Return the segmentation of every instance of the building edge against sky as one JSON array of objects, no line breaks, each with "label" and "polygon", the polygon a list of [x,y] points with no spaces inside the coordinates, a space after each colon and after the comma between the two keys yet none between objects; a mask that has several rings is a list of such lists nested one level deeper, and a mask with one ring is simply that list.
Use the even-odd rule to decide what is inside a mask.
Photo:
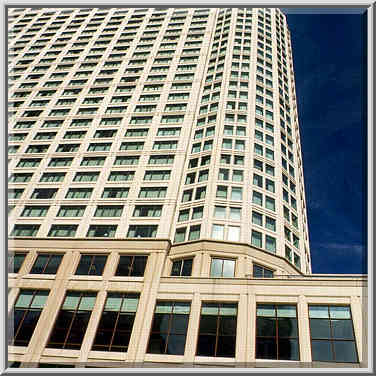
[{"label": "building edge against sky", "polygon": [[10,237],[9,312],[15,323],[10,337],[9,360],[22,363],[87,362],[162,362],[183,363],[250,362],[268,359],[295,360],[302,364],[320,361],[357,366],[365,362],[363,302],[366,277],[311,275],[311,270],[303,174],[290,39],[285,17],[278,9],[93,9],[89,8],[35,9],[9,8],[9,24],[9,226]]}]

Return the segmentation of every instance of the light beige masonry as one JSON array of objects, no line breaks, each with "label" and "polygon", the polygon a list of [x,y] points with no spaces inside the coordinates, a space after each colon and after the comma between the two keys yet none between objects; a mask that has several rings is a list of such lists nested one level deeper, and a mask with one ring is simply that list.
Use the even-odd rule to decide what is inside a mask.
[{"label": "light beige masonry", "polygon": [[[75,366],[135,367],[186,366],[287,367],[366,367],[367,283],[366,276],[312,275],[304,181],[290,35],[285,16],[278,8],[26,8],[8,6],[9,182],[8,186],[9,212],[8,312],[14,327],[10,332],[9,361],[21,367],[66,363]],[[327,333],[317,326],[324,323]]]},{"label": "light beige masonry", "polygon": [[[299,335],[299,346],[301,366],[312,366],[308,311],[308,305],[343,305],[350,306],[355,331],[356,343],[360,364],[364,364],[363,353],[366,344],[362,343],[362,329],[365,324],[362,315],[362,307],[366,298],[367,281],[365,277],[359,276],[314,275],[308,276],[287,274],[272,278],[239,277],[229,278],[210,278],[209,267],[197,264],[210,263],[210,257],[201,257],[211,254],[214,247],[221,247],[239,262],[242,262],[241,245],[210,242],[195,242],[185,245],[171,246],[169,241],[132,241],[125,239],[88,241],[84,239],[68,240],[54,239],[18,239],[11,242],[10,250],[29,253],[23,265],[23,273],[9,275],[9,305],[14,299],[14,291],[21,289],[46,289],[50,291],[48,299],[28,347],[22,348],[9,346],[9,360],[28,363],[76,362],[78,367],[87,362],[99,362],[109,366],[108,362],[113,361],[138,364],[152,362],[170,362],[174,364],[207,362],[211,363],[230,362],[249,364],[264,361],[255,357],[256,312],[256,304],[292,304],[297,306]],[[128,352],[104,352],[91,350],[97,327],[107,295],[111,292],[123,292],[129,291],[141,293]],[[234,358],[202,357],[195,355],[198,337],[198,327],[201,305],[207,301],[218,302],[233,302],[238,304],[236,350]],[[83,344],[80,350],[64,350],[44,347],[67,290],[98,292]],[[160,300],[192,302],[184,356],[148,354],[146,350],[155,304]],[[101,277],[89,276],[76,276],[69,262],[83,252],[107,254],[111,257],[115,254],[142,252],[150,255],[144,277],[130,278],[113,276],[115,268],[110,258],[107,270]],[[31,255],[42,251],[63,252],[65,255],[59,273],[47,280],[39,274],[30,280],[28,271],[33,266]],[[197,269],[208,271],[197,277],[180,277],[162,276],[162,265],[175,258],[178,248],[183,256],[184,247],[193,258]],[[330,363],[331,366],[341,366],[337,363]]]}]

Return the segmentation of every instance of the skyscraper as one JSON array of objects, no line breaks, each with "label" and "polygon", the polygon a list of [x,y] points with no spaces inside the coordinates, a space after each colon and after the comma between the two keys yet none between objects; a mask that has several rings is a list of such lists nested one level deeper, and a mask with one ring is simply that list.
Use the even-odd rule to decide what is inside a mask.
[{"label": "skyscraper", "polygon": [[[10,335],[10,359],[26,364],[63,362],[190,363],[227,361],[242,362],[270,359],[304,361],[360,362],[362,318],[360,310],[362,278],[338,277],[326,282],[312,277],[300,142],[290,36],[285,17],[278,9],[170,9],[91,9],[33,9],[9,8],[9,246],[10,250],[9,311],[15,322]],[[323,319],[332,332],[324,338],[304,332]],[[334,320],[347,333],[345,338],[336,335]],[[326,300],[322,297],[334,295],[337,299]],[[337,284],[344,287],[338,297]]]}]

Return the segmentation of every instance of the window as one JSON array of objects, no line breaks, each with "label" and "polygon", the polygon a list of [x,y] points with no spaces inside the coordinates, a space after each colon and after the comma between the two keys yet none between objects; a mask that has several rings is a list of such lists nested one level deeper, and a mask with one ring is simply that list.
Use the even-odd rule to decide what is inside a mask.
[{"label": "window", "polygon": [[237,303],[202,303],[199,329],[198,340],[196,355],[201,356],[230,357],[235,357],[236,339],[237,315]]},{"label": "window", "polygon": [[251,239],[251,244],[256,247],[261,248],[262,246],[262,234],[260,232],[252,230]]},{"label": "window", "polygon": [[144,180],[169,180],[170,178],[170,170],[160,170],[162,171],[156,170],[148,170],[150,171],[145,171]]},{"label": "window", "polygon": [[28,345],[48,297],[50,291],[44,290],[27,290],[21,289],[20,293],[17,299],[11,314],[10,315],[10,320],[13,320],[13,325],[9,325],[8,340],[8,345],[21,346],[28,346]]},{"label": "window", "polygon": [[9,182],[12,183],[25,183],[30,181],[33,174],[31,173],[19,173],[17,174],[12,174],[9,179]]},{"label": "window", "polygon": [[184,355],[187,332],[190,310],[190,302],[157,301],[154,313],[151,332],[148,345],[147,353],[179,355]]},{"label": "window", "polygon": [[23,225],[19,224],[16,224],[13,228],[13,229],[10,235],[12,237],[20,236],[21,237],[29,236],[30,237],[35,237],[39,229],[40,225],[28,224]]},{"label": "window", "polygon": [[157,233],[157,230],[158,226],[156,225],[130,225],[128,230],[127,237],[132,238],[155,238]]},{"label": "window", "polygon": [[103,275],[103,271],[106,263],[107,257],[107,255],[92,255],[82,254],[77,268],[75,274],[78,275],[94,275],[99,276]]},{"label": "window", "polygon": [[263,266],[257,265],[258,264],[253,264],[253,277],[256,278],[273,278],[274,274],[273,270],[271,270]]},{"label": "window", "polygon": [[108,178],[108,181],[129,181],[133,180],[134,176],[134,171],[111,171],[111,172]]},{"label": "window", "polygon": [[153,206],[146,206],[136,205],[133,215],[135,217],[161,217],[162,207],[161,205]]},{"label": "window", "polygon": [[98,179],[99,173],[100,172],[77,172],[73,180],[75,182],[94,182]]},{"label": "window", "polygon": [[200,238],[200,231],[201,225],[193,225],[195,226],[191,226],[190,229],[188,239],[190,241],[196,240]]},{"label": "window", "polygon": [[309,305],[309,317],[311,338],[312,356],[312,361],[335,362],[343,362],[356,363],[358,360],[356,345],[352,320],[350,306],[331,306]]},{"label": "window", "polygon": [[172,150],[177,148],[177,141],[155,141],[153,145],[153,150]]},{"label": "window", "polygon": [[257,304],[256,333],[256,358],[260,359],[299,360],[298,322],[297,317],[296,306],[292,305],[271,305]]},{"label": "window", "polygon": [[167,188],[165,187],[141,187],[138,198],[163,198],[166,196]]},{"label": "window", "polygon": [[155,156],[150,156],[148,164],[172,164],[174,161],[174,155],[153,155]]},{"label": "window", "polygon": [[83,166],[103,166],[106,158],[104,157],[84,157],[82,160],[80,165]]},{"label": "window", "polygon": [[101,198],[125,198],[128,196],[129,188],[121,187],[112,187],[110,188],[104,188]]},{"label": "window", "polygon": [[89,237],[107,237],[111,238],[115,236],[115,234],[117,227],[116,225],[90,225],[86,236]]},{"label": "window", "polygon": [[22,266],[25,259],[26,255],[25,253],[8,253],[8,273],[18,273]]},{"label": "window", "polygon": [[47,236],[50,237],[74,237],[77,229],[78,225],[52,225],[49,232]]},{"label": "window", "polygon": [[112,205],[110,206],[98,206],[95,212],[94,217],[119,217],[122,215],[123,207],[124,206],[116,206]]},{"label": "window", "polygon": [[90,318],[96,299],[96,293],[90,292],[68,291],[66,295],[47,344],[46,348],[54,348],[78,350],[80,349]]},{"label": "window", "polygon": [[101,351],[127,352],[139,301],[139,294],[131,293],[123,293],[109,292],[107,296],[106,301],[93,343],[92,350]]},{"label": "window", "polygon": [[68,199],[86,199],[90,198],[92,192],[92,188],[70,188],[67,193],[65,198]]},{"label": "window", "polygon": [[143,277],[144,275],[148,257],[147,255],[120,255],[119,261],[115,275],[116,276],[124,276],[139,277]]},{"label": "window", "polygon": [[25,207],[21,215],[21,217],[42,217],[46,216],[47,212],[48,212],[49,206],[25,206]]},{"label": "window", "polygon": [[65,174],[66,173],[45,173],[41,176],[40,181],[41,182],[60,182],[64,180]]},{"label": "window", "polygon": [[234,277],[235,269],[235,260],[227,259],[212,258],[211,263],[210,273],[210,277],[215,278],[223,277],[225,278],[229,278]]},{"label": "window", "polygon": [[174,260],[172,266],[171,272],[171,276],[191,276],[193,261],[193,259],[182,259],[178,260]]},{"label": "window", "polygon": [[63,257],[63,255],[51,254],[39,254],[30,272],[30,274],[56,274]]}]

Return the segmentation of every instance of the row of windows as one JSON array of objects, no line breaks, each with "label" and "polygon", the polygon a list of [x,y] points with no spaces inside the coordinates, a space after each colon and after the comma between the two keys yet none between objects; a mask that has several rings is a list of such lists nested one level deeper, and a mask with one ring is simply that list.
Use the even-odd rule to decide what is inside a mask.
[{"label": "row of windows", "polygon": [[[162,212],[162,205],[136,205],[132,215],[135,217],[160,217]],[[94,213],[94,217],[121,217],[123,210],[124,206],[110,205],[111,206],[99,205],[96,209]],[[58,217],[83,217],[87,206],[77,205],[73,206],[61,206],[58,211],[56,215]],[[21,217],[42,217],[46,216],[51,206],[25,206],[21,214]]]},{"label": "row of windows", "polygon": [[[166,198],[167,187],[141,187],[138,196],[140,198]],[[101,197],[106,199],[113,198],[124,198],[128,197],[129,189],[128,187],[104,187]],[[90,199],[93,189],[94,188],[69,188],[65,197],[65,199]],[[32,199],[51,199],[55,197],[58,191],[58,188],[36,188],[30,197]],[[15,188],[8,191],[8,199],[18,199],[22,196],[24,189]]]},{"label": "row of windows", "polygon": [[[131,238],[155,238],[157,234],[158,225],[129,225],[128,231],[126,237]],[[50,227],[47,237],[74,237],[79,226],[75,224],[55,224]],[[90,225],[86,234],[86,237],[103,237],[114,238],[118,225]],[[11,237],[23,237],[27,236],[31,237],[35,237],[39,230],[40,224],[15,224],[10,234]],[[197,237],[199,237],[199,232]]]},{"label": "row of windows", "polygon": [[[356,363],[358,359],[350,306],[341,306],[309,305],[309,319],[312,356],[313,361],[330,361]],[[297,309],[295,305],[281,305],[257,303],[255,320],[256,332],[256,359],[300,360],[298,321]],[[235,357],[236,352],[238,304],[230,302],[208,302],[202,301],[200,309],[200,318],[197,336],[196,356]],[[128,351],[135,318],[137,314],[140,295],[136,293],[122,293],[108,292],[101,317],[91,346],[91,350],[123,352]],[[172,301],[156,300],[146,353],[184,355],[188,326],[191,310],[191,301]],[[97,292],[67,291],[66,295],[48,339],[46,348],[74,349],[80,350],[96,299]],[[27,346],[33,334],[49,295],[49,290],[21,290],[10,316],[14,321],[14,331],[9,333],[9,343],[18,346]]]},{"label": "row of windows", "polygon": [[[114,276],[143,277],[146,268],[148,257],[147,255],[124,255],[120,254]],[[91,275],[102,276],[105,268],[108,256],[105,254],[81,254],[79,263],[75,270],[75,275]],[[52,275],[56,274],[63,258],[64,254],[39,253],[33,265],[29,271],[30,274],[48,274]],[[210,272],[210,278],[235,278],[235,273],[236,259],[223,259],[216,257],[212,257]],[[194,258],[178,259],[173,261],[170,276],[191,276]],[[15,253],[13,254],[8,254],[8,273],[18,273],[20,270],[27,255],[26,253]],[[274,271],[264,266],[253,263],[253,278],[274,278]]]},{"label": "row of windows", "polygon": [[[149,157],[148,164],[154,165],[165,164],[172,164],[174,161],[174,155],[153,155]],[[105,156],[101,157],[83,157],[80,164],[82,166],[100,166],[104,165],[106,158]],[[19,168],[29,168],[38,167],[42,159],[40,158],[24,158],[20,159],[16,167]],[[134,165],[138,164],[139,156],[118,156],[115,158],[114,165]],[[51,158],[49,162],[47,167],[66,167],[71,165],[73,160],[73,156],[72,158]],[[23,180],[22,176],[20,179]]]}]

